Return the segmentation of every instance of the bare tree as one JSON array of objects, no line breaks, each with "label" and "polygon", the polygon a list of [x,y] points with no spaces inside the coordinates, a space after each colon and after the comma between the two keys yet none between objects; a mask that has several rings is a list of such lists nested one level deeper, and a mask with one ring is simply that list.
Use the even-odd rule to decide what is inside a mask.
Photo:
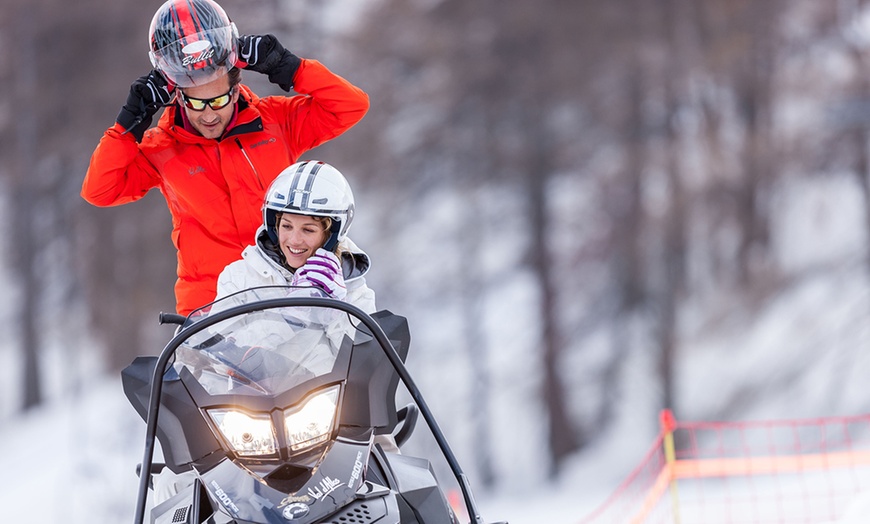
[{"label": "bare tree", "polygon": [[686,223],[688,208],[683,179],[684,175],[680,156],[682,140],[681,131],[677,123],[686,98],[685,87],[687,82],[689,57],[685,50],[690,49],[693,43],[691,31],[687,30],[691,17],[685,15],[693,9],[692,3],[679,0],[661,0],[660,5],[660,41],[668,59],[661,61],[661,74],[663,106],[662,124],[663,130],[662,136],[663,162],[669,191],[667,208],[662,226],[662,243],[661,286],[653,291],[657,296],[659,351],[658,368],[663,390],[662,407],[672,409],[677,406],[675,370],[678,346],[677,324],[680,301],[686,290],[687,227]]},{"label": "bare tree", "polygon": [[[37,239],[37,191],[39,176],[37,165],[37,143],[39,139],[36,119],[26,118],[15,127],[15,139],[6,143],[15,146],[7,148],[5,156],[15,158],[12,170],[10,207],[7,211],[11,218],[14,251],[13,265],[20,287],[20,305],[17,323],[23,364],[22,383],[23,387],[22,408],[26,411],[42,402],[43,394],[39,357],[42,341],[37,323],[38,304],[41,294],[40,280],[37,273],[37,259],[42,245]],[[13,92],[19,105],[18,109],[25,114],[37,114],[38,60],[35,12],[27,6],[21,5],[11,13],[15,32],[14,40],[18,42],[23,55],[15,71]]]},{"label": "bare tree", "polygon": [[[870,38],[861,32],[859,21],[868,8],[868,3],[862,0],[851,3],[840,3],[828,7],[833,11],[822,12],[823,21],[820,25],[823,31],[827,30],[833,32],[841,43],[846,55],[852,62],[855,72],[852,82],[846,89],[848,98],[841,103],[835,114],[833,125],[834,132],[829,140],[830,147],[839,152],[838,142],[846,143],[844,156],[852,165],[846,167],[855,173],[864,200],[865,228],[870,234],[870,73],[867,66],[867,61],[870,57]],[[827,163],[835,163],[832,157]],[[870,255],[868,258],[868,268],[870,268]]]}]

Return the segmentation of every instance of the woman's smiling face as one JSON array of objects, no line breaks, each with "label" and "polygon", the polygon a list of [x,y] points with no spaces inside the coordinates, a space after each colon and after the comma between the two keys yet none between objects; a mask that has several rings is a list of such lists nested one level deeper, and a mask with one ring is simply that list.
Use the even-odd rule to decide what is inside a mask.
[{"label": "woman's smiling face", "polygon": [[311,255],[325,243],[328,232],[321,219],[309,216],[283,213],[278,220],[277,226],[279,246],[289,266],[294,269],[301,267]]}]

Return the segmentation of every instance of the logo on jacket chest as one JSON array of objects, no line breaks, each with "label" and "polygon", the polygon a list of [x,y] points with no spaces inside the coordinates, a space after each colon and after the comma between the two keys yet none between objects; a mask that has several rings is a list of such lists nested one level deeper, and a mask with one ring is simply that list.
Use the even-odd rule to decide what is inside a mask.
[{"label": "logo on jacket chest", "polygon": [[255,149],[261,146],[270,144],[276,142],[276,138],[272,137],[271,138],[262,140],[252,144],[248,147],[251,149]]},{"label": "logo on jacket chest", "polygon": [[196,174],[205,172],[205,168],[201,166],[192,166],[188,168],[188,170],[189,176],[193,176]]}]

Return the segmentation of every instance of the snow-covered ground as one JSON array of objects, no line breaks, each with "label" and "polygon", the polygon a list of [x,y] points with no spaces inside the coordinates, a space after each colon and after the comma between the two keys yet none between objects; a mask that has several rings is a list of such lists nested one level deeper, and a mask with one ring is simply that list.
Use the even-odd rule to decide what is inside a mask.
[{"label": "snow-covered ground", "polygon": [[5,520],[12,522],[120,522],[128,516],[131,522],[134,513],[137,482],[135,467],[141,460],[141,448],[144,441],[144,425],[126,401],[118,378],[94,380],[80,395],[54,401],[47,405],[4,423],[0,430],[0,502]]}]

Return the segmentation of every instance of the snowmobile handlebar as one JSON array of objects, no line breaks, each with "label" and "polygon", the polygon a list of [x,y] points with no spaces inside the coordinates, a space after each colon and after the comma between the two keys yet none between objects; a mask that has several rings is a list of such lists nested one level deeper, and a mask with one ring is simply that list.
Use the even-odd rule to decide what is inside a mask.
[{"label": "snowmobile handlebar", "polygon": [[185,316],[173,313],[160,312],[158,316],[158,323],[162,325],[165,324],[175,324],[181,326],[186,322],[187,318]]}]

